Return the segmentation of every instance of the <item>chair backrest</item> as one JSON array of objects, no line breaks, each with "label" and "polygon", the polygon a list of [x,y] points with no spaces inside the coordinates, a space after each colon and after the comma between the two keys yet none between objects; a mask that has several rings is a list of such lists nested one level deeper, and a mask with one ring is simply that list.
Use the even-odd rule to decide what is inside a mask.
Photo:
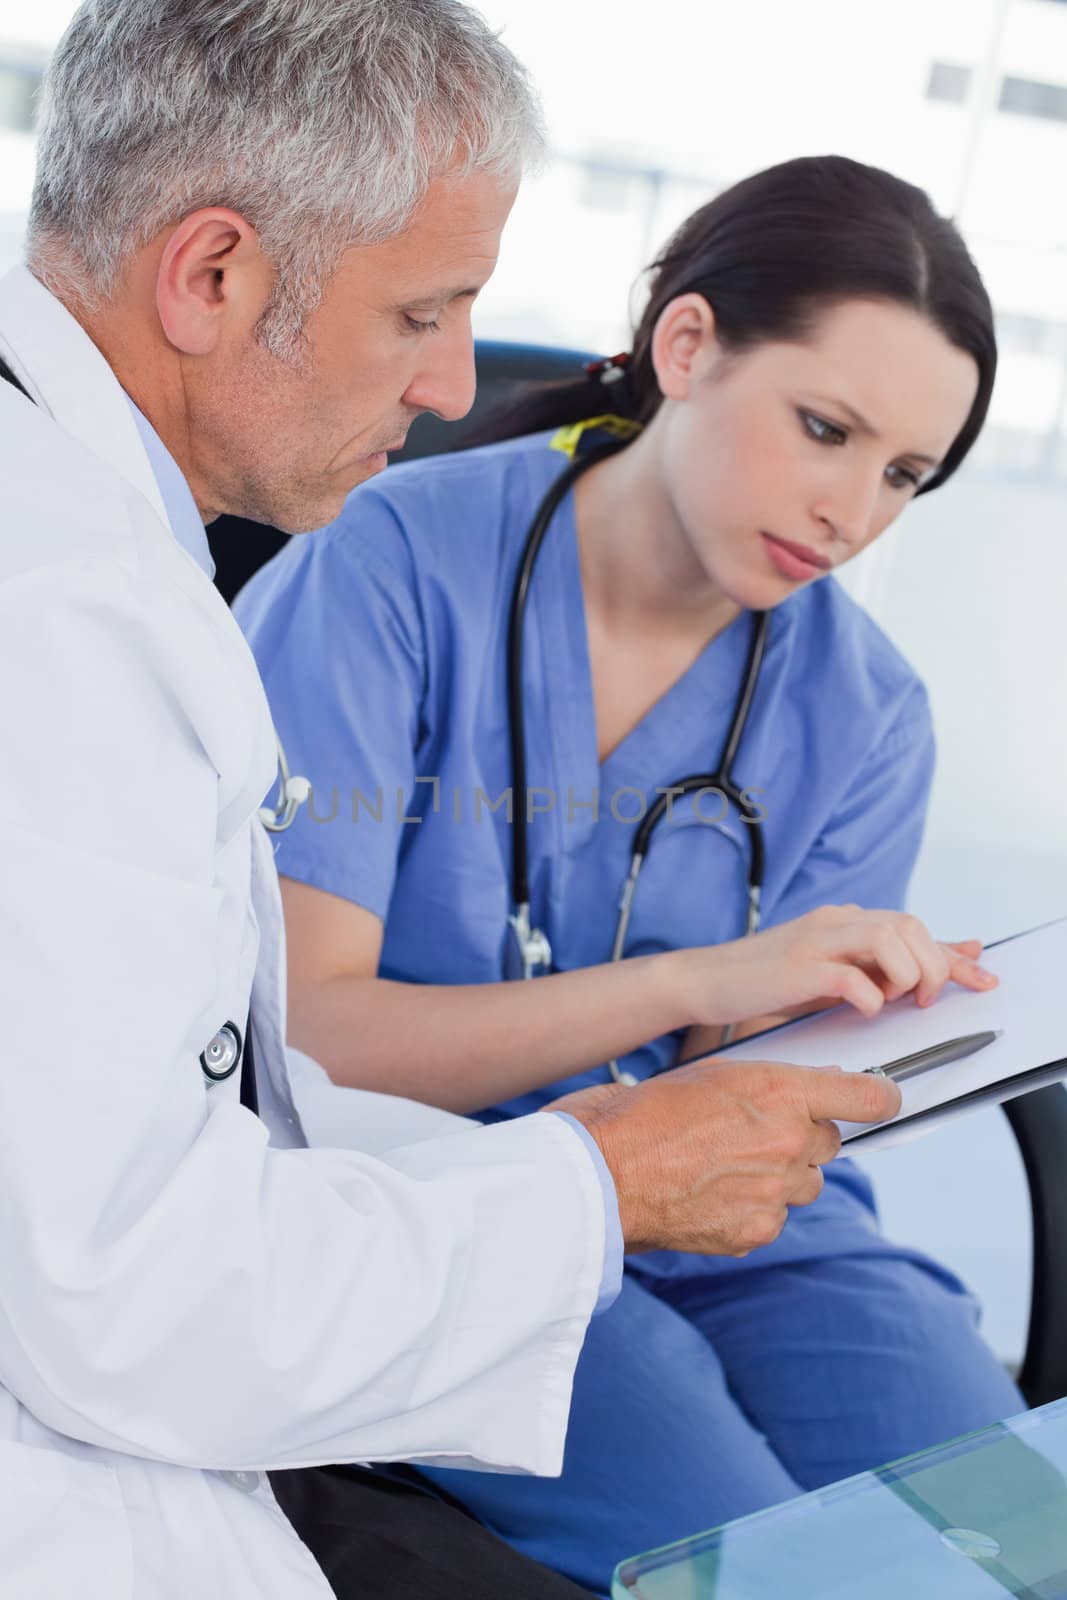
[{"label": "chair backrest", "polygon": [[[475,351],[477,394],[471,412],[459,422],[446,422],[428,413],[414,423],[403,451],[390,459],[395,462],[415,459],[453,449],[473,425],[524,386],[548,380],[577,376],[589,353],[576,350],[499,341],[477,341]],[[209,526],[208,539],[216,565],[216,585],[229,603],[245,582],[288,541],[277,529],[226,515]]]}]

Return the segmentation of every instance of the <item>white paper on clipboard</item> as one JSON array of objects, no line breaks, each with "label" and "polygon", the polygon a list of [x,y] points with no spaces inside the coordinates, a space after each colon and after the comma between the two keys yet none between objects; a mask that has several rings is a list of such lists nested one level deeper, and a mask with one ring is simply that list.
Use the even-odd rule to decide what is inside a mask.
[{"label": "white paper on clipboard", "polygon": [[872,1126],[850,1123],[839,1124],[845,1144],[860,1139],[864,1152],[908,1141],[983,1103],[995,1103],[1067,1076],[1067,917],[988,947],[981,963],[1001,979],[997,989],[980,995],[949,985],[932,1007],[920,1010],[909,995],[886,1006],[877,1018],[867,1019],[843,1005],[716,1051],[716,1058],[764,1060],[814,1066],[835,1065],[852,1072],[887,1062],[957,1036],[989,1029],[1003,1029],[1003,1036],[973,1056],[929,1071],[901,1084],[902,1109],[892,1122]]}]

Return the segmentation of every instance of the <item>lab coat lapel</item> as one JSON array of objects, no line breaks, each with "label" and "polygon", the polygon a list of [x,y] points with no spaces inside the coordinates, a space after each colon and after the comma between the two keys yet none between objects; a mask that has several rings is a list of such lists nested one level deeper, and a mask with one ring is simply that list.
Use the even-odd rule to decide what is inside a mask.
[{"label": "lab coat lapel", "polygon": [[8,350],[11,368],[33,397],[66,432],[111,466],[143,495],[165,527],[170,528],[164,504],[125,394],[104,357],[73,316],[25,267],[19,266],[0,279],[0,347]]}]

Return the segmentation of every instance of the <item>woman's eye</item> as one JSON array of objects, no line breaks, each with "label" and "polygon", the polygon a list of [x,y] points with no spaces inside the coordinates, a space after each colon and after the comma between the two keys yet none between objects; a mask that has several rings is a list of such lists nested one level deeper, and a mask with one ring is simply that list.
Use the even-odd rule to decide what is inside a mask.
[{"label": "woman's eye", "polygon": [[440,331],[440,324],[436,319],[425,321],[414,318],[410,314],[404,313],[404,321],[409,330],[420,333]]},{"label": "woman's eye", "polygon": [[886,476],[892,487],[899,489],[918,488],[920,481],[920,475],[912,469],[899,465],[894,464],[887,468]]},{"label": "woman's eye", "polygon": [[822,444],[839,446],[846,443],[848,436],[847,430],[816,414],[801,410],[799,416],[803,426],[810,437]]}]

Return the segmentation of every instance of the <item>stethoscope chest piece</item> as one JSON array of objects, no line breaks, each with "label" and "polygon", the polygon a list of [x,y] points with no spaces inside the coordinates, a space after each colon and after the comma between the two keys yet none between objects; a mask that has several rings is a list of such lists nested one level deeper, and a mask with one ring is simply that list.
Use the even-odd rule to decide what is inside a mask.
[{"label": "stethoscope chest piece", "polygon": [[548,937],[542,930],[531,927],[529,903],[520,903],[513,914],[508,917],[508,924],[514,936],[518,952],[522,979],[533,978],[540,971],[550,971],[552,963],[552,952]]},{"label": "stethoscope chest piece", "polygon": [[283,745],[276,734],[278,765],[278,788],[275,800],[259,808],[259,818],[269,832],[277,834],[285,831],[292,825],[300,806],[308,800],[311,792],[311,782],[305,777],[291,774]]}]

